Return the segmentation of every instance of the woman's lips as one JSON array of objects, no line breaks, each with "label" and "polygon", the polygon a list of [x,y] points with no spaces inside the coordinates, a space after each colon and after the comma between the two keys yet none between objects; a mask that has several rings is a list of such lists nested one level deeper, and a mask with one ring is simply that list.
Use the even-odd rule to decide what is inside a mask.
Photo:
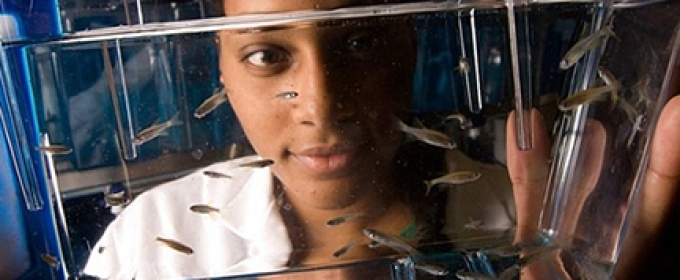
[{"label": "woman's lips", "polygon": [[307,149],[294,155],[303,166],[314,173],[329,174],[336,174],[343,173],[351,164],[354,157],[355,149],[348,147],[335,147],[331,148],[313,148]]}]

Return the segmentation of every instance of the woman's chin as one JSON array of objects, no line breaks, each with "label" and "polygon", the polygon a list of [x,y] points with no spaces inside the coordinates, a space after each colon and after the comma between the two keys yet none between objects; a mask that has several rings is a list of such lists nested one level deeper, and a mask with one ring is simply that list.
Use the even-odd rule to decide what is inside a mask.
[{"label": "woman's chin", "polygon": [[289,192],[293,192],[294,199],[316,209],[321,209],[330,210],[347,208],[358,203],[359,199],[365,200],[370,199],[376,199],[364,193],[367,189],[361,189],[361,184],[353,180],[346,180],[328,180],[309,182],[297,186],[302,186],[302,188],[288,189]]}]

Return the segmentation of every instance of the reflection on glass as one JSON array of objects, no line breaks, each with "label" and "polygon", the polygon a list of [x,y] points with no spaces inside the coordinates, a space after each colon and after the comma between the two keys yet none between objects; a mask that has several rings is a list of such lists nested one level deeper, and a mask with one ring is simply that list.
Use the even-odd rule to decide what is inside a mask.
[{"label": "reflection on glass", "polygon": [[[340,14],[337,19],[314,18],[315,12],[285,24],[232,28],[228,22],[218,28],[142,36],[104,36],[96,40],[12,44],[5,49],[27,54],[37,133],[48,136],[49,144],[33,150],[48,167],[44,175],[60,202],[57,211],[66,236],[63,259],[69,271],[113,279],[156,279],[178,277],[222,277],[263,274],[262,278],[330,276],[363,279],[496,277],[510,279],[529,263],[554,259],[565,243],[554,242],[549,235],[536,237],[536,224],[519,224],[520,214],[540,212],[551,160],[549,128],[554,127],[557,137],[572,137],[569,128],[583,129],[578,145],[583,156],[568,165],[595,172],[579,177],[559,229],[576,235],[582,213],[592,206],[599,173],[604,172],[609,123],[578,117],[589,102],[606,107],[611,103],[599,96],[560,112],[561,101],[578,94],[573,79],[590,79],[586,54],[569,69],[559,69],[563,56],[580,39],[597,30],[604,8],[584,2],[513,6],[516,18],[510,22],[504,5],[440,6],[432,11],[362,17]],[[224,7],[228,19],[247,14],[335,8],[345,6],[298,1],[269,1],[270,6],[229,0]],[[512,181],[537,177],[533,193],[514,193]],[[637,127],[622,105],[611,106],[617,115],[630,117],[630,127]],[[565,146],[554,146],[553,154],[571,154]],[[627,139],[628,148],[639,144],[636,135]],[[521,135],[531,136],[529,151]],[[606,77],[592,86],[608,86]],[[510,33],[517,46],[508,45]],[[634,101],[633,111],[644,106]]]}]

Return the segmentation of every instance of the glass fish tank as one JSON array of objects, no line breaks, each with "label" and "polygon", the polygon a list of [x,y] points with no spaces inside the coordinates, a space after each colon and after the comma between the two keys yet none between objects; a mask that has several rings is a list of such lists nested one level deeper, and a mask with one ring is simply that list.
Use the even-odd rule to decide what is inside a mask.
[{"label": "glass fish tank", "polygon": [[[290,1],[210,0],[176,1],[55,1],[17,2],[0,0],[0,108],[2,171],[0,190],[0,242],[6,246],[0,259],[1,279],[611,279],[627,229],[627,211],[635,201],[648,161],[650,139],[661,109],[668,98],[679,45],[680,1],[522,0],[395,1],[385,0]],[[534,278],[522,271],[531,266],[546,267],[546,274]]]}]

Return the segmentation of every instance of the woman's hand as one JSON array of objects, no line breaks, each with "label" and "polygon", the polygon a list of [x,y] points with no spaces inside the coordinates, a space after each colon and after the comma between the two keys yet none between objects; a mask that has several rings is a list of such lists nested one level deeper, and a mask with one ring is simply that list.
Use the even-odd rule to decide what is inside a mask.
[{"label": "woman's hand", "polygon": [[[680,183],[680,96],[676,96],[667,103],[662,112],[652,140],[650,160],[644,179],[644,183],[637,195],[634,205],[629,211],[629,223],[622,250],[615,269],[614,279],[627,279],[636,277],[635,273],[640,266],[646,263],[657,241],[669,219]],[[510,115],[508,122],[507,148],[508,168],[513,186],[518,218],[517,223],[516,241],[526,240],[535,236],[539,220],[549,168],[549,143],[544,123],[538,111],[533,110],[531,114],[532,120],[533,149],[529,151],[519,151],[516,144],[514,115]],[[567,278],[559,258],[551,258],[538,265],[530,265],[523,270],[522,279],[542,279],[560,277]],[[598,126],[590,126],[594,129],[588,133],[592,135],[599,131]]]}]

